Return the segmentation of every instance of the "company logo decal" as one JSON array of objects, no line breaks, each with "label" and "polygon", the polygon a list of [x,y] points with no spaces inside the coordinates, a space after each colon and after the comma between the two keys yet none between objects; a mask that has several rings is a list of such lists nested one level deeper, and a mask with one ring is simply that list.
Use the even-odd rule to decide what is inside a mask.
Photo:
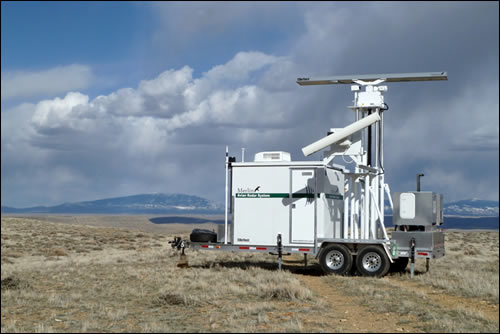
[{"label": "company logo decal", "polygon": [[254,193],[258,191],[259,191],[261,186],[257,186],[256,188],[252,188],[248,187],[244,188],[237,188],[237,192],[240,193]]}]

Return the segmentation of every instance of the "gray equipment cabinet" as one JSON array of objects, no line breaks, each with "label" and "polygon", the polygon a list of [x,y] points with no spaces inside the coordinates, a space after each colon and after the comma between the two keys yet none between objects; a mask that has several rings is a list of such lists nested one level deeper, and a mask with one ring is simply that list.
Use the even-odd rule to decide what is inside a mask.
[{"label": "gray equipment cabinet", "polygon": [[394,208],[393,213],[393,222],[395,229],[392,233],[392,239],[394,243],[393,254],[397,257],[411,257],[412,245],[415,258],[438,258],[444,256],[445,252],[444,243],[444,234],[441,230],[440,226],[443,222],[443,195],[432,192],[395,192],[393,195]]}]

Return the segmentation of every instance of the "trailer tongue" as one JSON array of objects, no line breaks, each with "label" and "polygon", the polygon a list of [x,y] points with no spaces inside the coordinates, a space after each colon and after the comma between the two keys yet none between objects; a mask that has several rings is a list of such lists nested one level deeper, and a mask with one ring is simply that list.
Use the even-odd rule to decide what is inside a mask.
[{"label": "trailer tongue", "polygon": [[[188,242],[176,237],[171,246],[184,252],[184,248],[220,251],[266,252],[278,255],[280,269],[282,254],[303,253],[306,262],[308,253],[317,258],[324,272],[328,274],[347,274],[354,268],[364,276],[384,276],[390,269],[400,271],[405,270],[410,258],[412,265],[417,257],[429,259],[444,256],[444,236],[439,227],[443,222],[442,195],[430,192],[408,192],[396,193],[391,197],[389,185],[385,183],[384,166],[384,111],[389,110],[383,95],[388,86],[379,86],[384,82],[447,80],[446,72],[414,73],[347,76],[319,79],[297,78],[298,85],[352,84],[351,89],[354,93],[354,105],[350,107],[354,114],[354,122],[343,128],[331,128],[327,136],[301,149],[306,156],[325,149],[322,161],[292,161],[289,153],[278,151],[257,153],[253,162],[238,162],[226,153],[226,193],[225,224],[219,226],[217,233],[209,231],[193,231]],[[384,224],[384,205],[386,194],[393,208],[393,221],[395,228],[390,239]],[[350,162],[349,166],[333,163],[338,156],[343,161]]]}]

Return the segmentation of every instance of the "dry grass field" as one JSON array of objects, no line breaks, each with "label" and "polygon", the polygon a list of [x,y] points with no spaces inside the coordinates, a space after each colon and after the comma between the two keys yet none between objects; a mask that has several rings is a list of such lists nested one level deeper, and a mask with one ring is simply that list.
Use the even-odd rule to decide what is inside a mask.
[{"label": "dry grass field", "polygon": [[199,225],[153,225],[145,218],[125,216],[109,217],[3,217],[1,223],[1,332],[499,332],[498,288],[499,280],[499,232],[477,231],[452,231],[446,233],[446,256],[431,262],[430,272],[425,272],[425,261],[417,261],[415,277],[411,279],[408,271],[402,274],[394,274],[381,278],[323,276],[316,261],[310,258],[308,267],[304,268],[302,258],[297,256],[284,256],[284,270],[278,272],[276,256],[265,254],[198,251],[187,250],[189,265],[186,269],[177,267],[179,256],[167,243],[175,235],[188,236],[189,231]]}]

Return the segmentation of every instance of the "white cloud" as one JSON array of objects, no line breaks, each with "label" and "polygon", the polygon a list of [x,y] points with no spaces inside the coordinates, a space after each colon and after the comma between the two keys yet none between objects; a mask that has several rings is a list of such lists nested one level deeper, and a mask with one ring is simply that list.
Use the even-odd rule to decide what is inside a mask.
[{"label": "white cloud", "polygon": [[89,86],[92,80],[92,72],[90,67],[77,64],[55,67],[47,70],[37,71],[26,71],[2,72],[1,81],[1,100],[20,98],[37,97],[47,95],[54,95],[64,93],[73,90],[85,89]]},{"label": "white cloud", "polygon": [[[114,196],[119,191],[137,192],[166,191],[172,186],[172,191],[203,194],[222,180],[212,175],[220,162],[213,158],[224,144],[250,143],[269,142],[273,132],[277,132],[297,116],[293,93],[281,90],[269,92],[257,85],[264,73],[279,65],[283,59],[258,52],[240,52],[226,63],[216,66],[198,78],[191,77],[193,70],[189,67],[164,71],[155,78],[141,81],[136,88],[123,88],[109,94],[90,99],[87,95],[77,92],[69,92],[63,97],[44,100],[34,105],[28,105],[22,115],[17,108],[2,112],[2,138],[2,174],[4,194],[17,194],[24,179],[31,179],[33,187],[50,191],[54,196],[36,201],[36,204],[53,204],[76,196],[82,200],[82,194],[98,193],[102,196]],[[189,175],[195,175],[204,182],[186,183],[179,189],[179,183]],[[192,159],[203,161],[204,169],[198,170]],[[35,161],[29,161],[34,151],[43,158]],[[41,192],[33,191],[31,196],[40,198]],[[23,129],[22,140],[16,129]],[[16,170],[24,170],[20,175]]]},{"label": "white cloud", "polygon": [[38,103],[32,119],[33,124],[38,128],[52,129],[59,128],[71,128],[76,129],[81,128],[81,124],[77,123],[78,119],[70,114],[81,110],[80,106],[84,106],[88,105],[88,96],[82,94],[77,92],[69,92],[64,99],[56,98],[52,100],[45,100]]},{"label": "white cloud", "polygon": [[[166,138],[170,132],[192,125],[201,125],[205,123],[224,125],[235,124],[239,126],[279,125],[283,120],[281,111],[271,109],[275,106],[269,93],[254,85],[244,84],[252,73],[278,61],[278,58],[257,52],[240,52],[226,64],[216,66],[198,79],[192,79],[192,69],[186,66],[178,70],[167,70],[154,79],[141,81],[137,89],[124,88],[105,96],[99,96],[91,101],[85,94],[70,92],[64,97],[39,102],[32,118],[32,124],[39,132],[48,134],[51,130],[58,130],[103,131],[103,126],[123,127],[136,129],[132,147],[136,146],[136,141],[140,142],[148,138],[153,139],[149,143],[154,147],[159,138]],[[59,134],[55,131],[52,135]]]},{"label": "white cloud", "polygon": [[[447,70],[450,76],[449,82],[390,84],[386,98],[391,108],[386,115],[386,177],[394,191],[414,190],[415,172],[425,172],[424,186],[436,191],[451,193],[445,200],[473,197],[498,199],[498,70],[497,58],[484,58],[481,53],[461,49],[463,45],[495,41],[498,56],[498,37],[482,42],[486,25],[454,22],[454,16],[463,17],[463,6],[451,6],[446,17],[432,11],[432,5],[420,7],[415,17],[410,6],[366,5],[339,3],[303,4],[303,32],[295,36],[289,48],[281,51],[285,56],[256,51],[236,52],[229,61],[213,66],[200,75],[193,76],[199,68],[194,64],[167,69],[154,78],[142,79],[135,88],[123,88],[92,99],[75,89],[59,98],[51,98],[35,104],[2,112],[2,205],[5,193],[18,193],[17,198],[23,198],[21,189],[31,189],[24,180],[30,180],[36,189],[47,189],[52,195],[51,201],[80,200],[153,191],[191,193],[220,200],[223,194],[223,158],[225,145],[229,144],[233,155],[239,156],[239,147],[246,147],[247,161],[255,152],[266,150],[290,150],[293,160],[304,160],[300,148],[323,136],[330,127],[342,127],[353,121],[354,116],[346,107],[353,100],[348,86],[299,87],[295,82],[296,77],[368,73],[378,73]],[[190,9],[216,8],[203,4],[188,4],[170,16],[187,11],[170,22],[172,34],[186,25],[190,35],[212,28],[209,15],[199,22],[187,19],[198,14]],[[244,13],[235,8],[236,18],[230,15],[232,6],[211,22],[227,31]],[[44,204],[43,190],[27,199],[34,204]],[[473,182],[478,172],[491,182]],[[253,8],[255,15],[244,18],[250,22],[263,12]],[[426,24],[425,32],[418,29],[424,17]],[[193,50],[205,56],[203,47]],[[470,35],[455,33],[466,29]],[[469,80],[472,71],[478,76]],[[454,187],[457,182],[465,187]]]},{"label": "white cloud", "polygon": [[165,71],[156,78],[152,80],[143,80],[139,85],[139,90],[146,95],[155,96],[155,97],[162,96],[169,98],[180,95],[192,79],[192,69],[186,65],[179,71],[171,70]]}]

